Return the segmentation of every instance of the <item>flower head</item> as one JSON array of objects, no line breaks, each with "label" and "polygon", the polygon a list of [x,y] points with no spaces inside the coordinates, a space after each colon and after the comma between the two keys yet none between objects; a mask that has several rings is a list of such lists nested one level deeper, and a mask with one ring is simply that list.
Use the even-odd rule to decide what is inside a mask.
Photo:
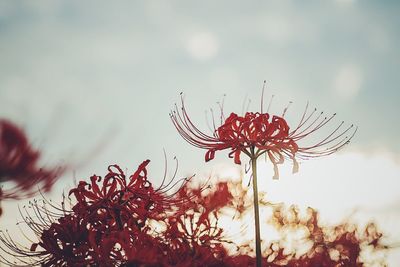
[{"label": "flower head", "polygon": [[12,182],[16,185],[14,187],[3,191],[0,188],[0,199],[19,199],[25,197],[31,196],[40,182],[44,191],[48,191],[63,171],[64,168],[47,169],[39,167],[40,152],[32,148],[24,131],[11,122],[7,120],[0,119],[0,183],[5,182]]},{"label": "flower head", "polygon": [[113,226],[121,228],[125,225],[131,225],[142,228],[147,220],[157,218],[163,215],[166,209],[170,209],[173,204],[177,204],[170,198],[165,195],[165,190],[158,188],[154,188],[147,178],[147,166],[151,160],[145,160],[138,168],[128,179],[122,170],[118,165],[111,165],[108,169],[108,174],[103,178],[94,174],[90,179],[90,183],[81,181],[78,186],[70,191],[70,196],[72,193],[77,202],[72,209],[75,213],[80,215],[84,221],[92,225],[97,225],[96,228],[103,227],[108,228],[111,220]]},{"label": "flower head", "polygon": [[283,163],[285,159],[290,159],[293,163],[293,172],[297,172],[298,168],[298,164],[297,159],[304,159],[328,155],[333,153],[347,144],[354,135],[356,130],[353,125],[343,128],[344,122],[316,142],[310,145],[302,145],[302,141],[311,136],[329,123],[337,114],[326,117],[323,112],[317,113],[316,109],[310,112],[308,103],[297,127],[291,128],[284,117],[287,110],[286,107],[282,116],[272,115],[268,113],[258,112],[246,112],[244,117],[232,112],[226,119],[221,106],[221,122],[220,126],[214,126],[212,135],[207,134],[198,129],[189,117],[182,96],[181,99],[181,108],[176,107],[170,114],[173,123],[179,133],[186,141],[194,146],[207,150],[205,157],[205,162],[213,159],[216,151],[230,149],[229,157],[234,158],[235,164],[241,164],[241,153],[246,154],[252,160],[256,160],[260,155],[267,154],[274,166],[275,178],[279,177],[277,165]]}]

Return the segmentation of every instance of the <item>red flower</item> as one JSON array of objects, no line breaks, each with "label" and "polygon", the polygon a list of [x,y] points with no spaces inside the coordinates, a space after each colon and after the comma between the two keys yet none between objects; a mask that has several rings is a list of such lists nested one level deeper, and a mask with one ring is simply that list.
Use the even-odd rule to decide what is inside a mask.
[{"label": "red flower", "polygon": [[216,151],[230,149],[229,157],[233,157],[236,164],[241,164],[240,156],[242,152],[252,159],[256,159],[261,155],[266,153],[273,164],[275,173],[274,178],[279,178],[277,165],[283,163],[285,158],[293,160],[293,172],[297,172],[298,168],[297,158],[303,159],[323,156],[331,154],[338,150],[350,141],[356,131],[351,132],[353,125],[343,129],[343,122],[334,130],[318,141],[311,145],[303,146],[299,143],[303,139],[315,133],[331,121],[336,114],[329,117],[324,117],[322,112],[317,115],[316,108],[312,112],[308,112],[308,104],[298,124],[292,131],[283,116],[270,115],[269,113],[251,112],[247,112],[243,117],[231,112],[229,117],[225,119],[221,110],[221,125],[218,127],[214,126],[214,130],[212,135],[208,135],[197,128],[189,117],[184,104],[183,97],[181,97],[181,109],[176,108],[170,115],[171,119],[179,133],[187,142],[194,146],[207,150],[205,157],[205,162],[213,159]]},{"label": "red flower", "polygon": [[32,148],[28,141],[27,137],[23,131],[10,121],[0,119],[0,183],[9,181],[15,184],[14,188],[2,191],[2,193],[0,188],[0,199],[17,199],[32,196],[41,182],[43,191],[48,191],[63,171],[63,168],[45,169],[38,166],[38,162],[40,157],[40,152]]},{"label": "red flower", "polygon": [[[39,262],[44,266],[87,266],[88,263],[93,264],[93,258],[95,257],[95,253],[91,248],[88,239],[90,234],[87,228],[87,225],[81,222],[80,218],[72,215],[67,215],[62,217],[56,222],[52,223],[48,229],[44,229],[40,236],[41,242],[32,244],[31,251],[45,256],[42,262]],[[36,251],[39,245],[44,251]]]},{"label": "red flower", "polygon": [[[113,224],[115,224],[121,228],[127,223],[134,218],[134,225],[139,228],[144,226],[146,220],[159,218],[164,215],[165,211],[170,209],[174,205],[178,206],[178,202],[165,194],[169,187],[154,188],[147,178],[147,172],[146,168],[150,161],[146,159],[128,179],[118,165],[112,165],[108,167],[108,173],[104,178],[94,175],[90,178],[91,184],[81,181],[78,186],[70,191],[70,196],[72,193],[78,202],[72,209],[75,213],[79,214],[90,223],[92,219],[101,221],[105,217],[113,220]],[[100,226],[100,222],[96,223]],[[105,224],[104,227],[109,227]]]},{"label": "red flower", "polygon": [[[76,188],[69,191],[76,203],[71,204],[71,210],[66,209],[63,202],[62,206],[58,207],[46,200],[42,206],[40,202],[33,201],[23,215],[26,223],[38,236],[39,242],[33,244],[28,251],[20,248],[14,243],[10,237],[0,235],[0,239],[12,254],[24,258],[31,258],[32,262],[46,266],[118,266],[121,262],[136,261],[148,264],[154,261],[160,261],[161,249],[167,247],[157,236],[150,225],[150,221],[166,221],[169,213],[183,209],[183,205],[188,205],[195,196],[188,190],[186,195],[181,195],[179,188],[176,197],[166,192],[171,190],[180,182],[186,183],[187,179],[174,181],[175,176],[171,181],[164,183],[158,188],[154,188],[148,179],[146,167],[151,161],[147,160],[140,164],[138,169],[128,178],[118,165],[112,165],[108,167],[108,172],[104,177],[93,175],[90,179],[90,183],[80,181]],[[28,209],[33,210],[34,216],[30,215]],[[49,206],[55,210],[48,210]],[[0,244],[0,249],[4,248]],[[202,192],[201,188],[198,192]]]}]

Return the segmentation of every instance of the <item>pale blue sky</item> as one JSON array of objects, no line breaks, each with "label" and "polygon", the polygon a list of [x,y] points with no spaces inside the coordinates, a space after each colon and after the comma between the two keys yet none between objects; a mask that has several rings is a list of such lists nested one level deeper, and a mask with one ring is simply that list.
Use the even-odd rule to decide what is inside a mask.
[{"label": "pale blue sky", "polygon": [[[180,175],[206,170],[210,165],[203,164],[204,152],[191,147],[180,138],[169,119],[168,113],[183,90],[190,114],[199,125],[205,126],[204,111],[212,106],[226,94],[226,110],[240,112],[245,98],[250,97],[254,103],[250,108],[258,110],[262,81],[267,80],[267,98],[275,94],[272,111],[280,113],[288,101],[295,101],[289,117],[298,118],[308,99],[315,106],[330,113],[338,112],[338,122],[344,120],[359,125],[359,131],[352,143],[342,153],[355,153],[366,159],[373,157],[385,157],[390,167],[389,175],[378,166],[371,166],[359,176],[357,170],[346,165],[340,174],[347,173],[351,179],[368,180],[360,191],[365,198],[364,205],[368,206],[368,194],[374,194],[374,198],[381,206],[398,208],[400,198],[394,189],[398,184],[400,153],[399,130],[400,70],[400,1],[339,0],[321,1],[255,1],[251,2],[235,1],[124,1],[101,3],[97,1],[0,1],[0,116],[15,120],[27,130],[35,145],[45,151],[44,162],[55,164],[63,161],[86,164],[76,168],[77,179],[104,172],[108,164],[116,163],[133,171],[141,161],[148,158],[153,160],[150,167],[154,176],[158,177],[164,172],[163,147],[170,156],[176,155],[180,160]],[[387,191],[375,192],[379,180],[386,181]],[[70,173],[58,187],[62,189],[71,184]],[[220,152],[215,162],[225,164],[229,160]],[[391,213],[395,220],[399,219],[399,213]],[[361,160],[360,166],[371,163]]]}]

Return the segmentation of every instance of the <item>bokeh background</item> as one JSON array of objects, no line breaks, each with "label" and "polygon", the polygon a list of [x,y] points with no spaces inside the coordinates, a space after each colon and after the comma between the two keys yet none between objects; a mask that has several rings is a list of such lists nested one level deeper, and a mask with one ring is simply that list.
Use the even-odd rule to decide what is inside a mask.
[{"label": "bokeh background", "polygon": [[[313,1],[256,1],[244,3],[240,1],[122,1],[114,2],[82,1],[0,1],[0,116],[15,121],[27,131],[35,147],[44,151],[43,164],[50,166],[65,163],[73,166],[62,178],[49,196],[55,200],[72,185],[74,179],[85,179],[94,173],[103,174],[108,165],[116,163],[133,172],[142,160],[151,159],[150,175],[157,184],[164,171],[164,148],[171,163],[177,155],[180,176],[196,173],[198,177],[214,174],[221,177],[238,175],[241,171],[221,152],[212,163],[204,163],[204,152],[191,147],[180,138],[169,119],[169,113],[183,91],[188,110],[194,121],[206,130],[205,113],[210,107],[218,110],[217,102],[225,98],[225,111],[241,112],[250,99],[250,109],[259,110],[262,82],[267,81],[266,102],[275,94],[270,111],[279,114],[290,100],[294,102],[287,115],[299,119],[307,102],[329,113],[338,112],[337,123],[344,120],[357,125],[359,130],[351,145],[334,156],[301,164],[299,174],[293,175],[283,167],[280,181],[272,181],[268,166],[261,184],[271,200],[317,207],[327,222],[339,221],[349,215],[362,222],[373,220],[384,230],[389,241],[395,243],[400,241],[398,225],[400,218],[400,144],[399,140],[400,56],[398,45],[400,38],[400,3],[396,1],[341,0]],[[3,202],[4,214],[0,222],[1,229],[14,229],[19,217],[15,207],[22,202]],[[400,260],[399,249],[394,249],[387,255],[392,267]]]}]

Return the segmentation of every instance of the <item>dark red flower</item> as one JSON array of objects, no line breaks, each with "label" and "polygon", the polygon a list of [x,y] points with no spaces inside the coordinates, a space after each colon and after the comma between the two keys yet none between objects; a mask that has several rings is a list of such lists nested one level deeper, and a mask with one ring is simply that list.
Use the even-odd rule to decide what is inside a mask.
[{"label": "dark red flower", "polygon": [[301,145],[302,140],[318,131],[330,122],[337,114],[325,118],[322,112],[318,114],[315,108],[312,112],[308,112],[308,104],[297,126],[291,129],[283,116],[270,115],[269,113],[255,112],[246,112],[243,117],[232,112],[228,118],[223,119],[223,113],[221,109],[221,126],[215,126],[212,135],[208,135],[197,128],[188,115],[182,96],[180,111],[177,106],[170,114],[171,119],[179,133],[187,142],[196,147],[206,149],[205,162],[213,159],[216,151],[230,149],[229,157],[234,158],[235,164],[241,164],[240,156],[242,152],[252,159],[256,159],[261,155],[266,153],[273,164],[275,173],[274,178],[279,178],[277,165],[283,163],[285,158],[287,158],[293,161],[293,172],[297,172],[298,168],[298,164],[297,159],[304,159],[329,155],[335,152],[349,142],[357,130],[352,131],[353,125],[343,129],[343,121],[337,128],[330,132],[323,138],[311,145]]},{"label": "dark red flower", "polygon": [[13,188],[0,190],[0,199],[19,199],[25,197],[31,196],[36,192],[39,187],[44,191],[49,191],[56,180],[61,174],[65,168],[46,169],[39,166],[40,152],[32,148],[24,131],[11,122],[0,118],[0,183],[7,182],[11,182],[16,185]]},{"label": "dark red flower", "polygon": [[[108,172],[104,177],[93,175],[90,179],[90,183],[82,181],[68,194],[75,200],[71,204],[71,209],[65,209],[65,198],[61,207],[57,207],[50,203],[45,201],[44,205],[35,201],[28,208],[26,213],[22,214],[27,225],[37,234],[39,241],[33,244],[29,250],[21,249],[6,236],[0,237],[9,249],[14,250],[12,254],[21,256],[23,258],[39,258],[35,263],[47,266],[114,266],[124,262],[139,260],[148,263],[156,260],[161,248],[165,246],[154,233],[149,221],[165,221],[169,212],[181,210],[183,205],[192,201],[195,196],[189,192],[183,196],[175,186],[181,182],[185,185],[186,179],[174,181],[175,176],[169,183],[163,182],[160,187],[154,188],[148,179],[146,168],[150,161],[146,159],[131,176],[127,177],[118,165],[109,165]],[[177,190],[182,197],[178,198],[167,193],[171,190]],[[28,209],[33,210],[33,216],[30,215]],[[145,260],[147,253],[149,261]],[[48,209],[49,205],[53,210]]]},{"label": "dark red flower", "polygon": [[91,184],[81,181],[78,186],[70,191],[70,195],[73,194],[77,202],[72,209],[76,214],[81,214],[82,218],[92,224],[92,220],[98,221],[96,227],[100,227],[100,222],[105,218],[111,219],[112,217],[113,222],[107,222],[103,227],[108,227],[110,223],[117,226],[121,229],[127,224],[131,225],[131,220],[134,220],[134,225],[139,228],[144,226],[147,220],[161,218],[165,216],[165,212],[175,205],[180,205],[177,201],[165,194],[168,190],[166,187],[154,188],[147,178],[147,172],[146,168],[151,160],[145,160],[132,175],[127,178],[124,173],[118,165],[111,165],[108,169],[108,173],[104,178],[94,175],[90,178]]}]

